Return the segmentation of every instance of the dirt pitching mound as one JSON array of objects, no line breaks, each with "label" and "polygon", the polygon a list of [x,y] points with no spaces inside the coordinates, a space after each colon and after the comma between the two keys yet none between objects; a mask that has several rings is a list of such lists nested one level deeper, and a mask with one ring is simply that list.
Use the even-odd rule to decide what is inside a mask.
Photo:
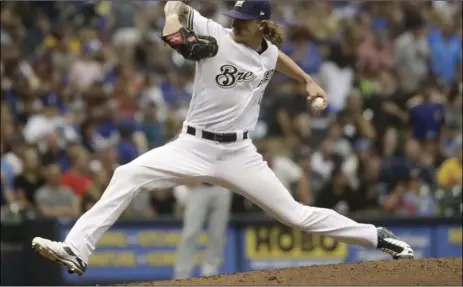
[{"label": "dirt pitching mound", "polygon": [[384,261],[349,263],[330,265],[323,265],[273,270],[247,272],[209,277],[205,277],[182,280],[161,281],[125,284],[125,286],[168,286],[205,285],[209,286],[228,285],[288,285],[292,286],[337,285],[387,285],[394,286],[405,285],[440,286],[444,285],[451,286],[462,286],[462,257],[455,258],[423,259],[396,261]]}]

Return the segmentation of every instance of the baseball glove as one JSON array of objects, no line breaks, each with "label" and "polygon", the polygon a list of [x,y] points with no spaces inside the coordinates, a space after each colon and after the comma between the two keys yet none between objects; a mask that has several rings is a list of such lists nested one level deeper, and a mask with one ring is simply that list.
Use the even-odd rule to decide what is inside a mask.
[{"label": "baseball glove", "polygon": [[178,31],[174,33],[169,35],[161,36],[162,40],[182,55],[185,59],[189,60],[198,61],[202,59],[214,57],[218,51],[218,45],[216,40],[214,37],[198,35],[193,31],[185,27],[181,27]]}]

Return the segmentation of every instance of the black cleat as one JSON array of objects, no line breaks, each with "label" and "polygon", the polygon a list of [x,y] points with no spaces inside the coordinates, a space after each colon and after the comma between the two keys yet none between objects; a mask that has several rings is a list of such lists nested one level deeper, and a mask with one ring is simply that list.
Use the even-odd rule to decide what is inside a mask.
[{"label": "black cleat", "polygon": [[377,248],[388,254],[392,256],[393,259],[414,259],[414,253],[412,248],[405,242],[396,237],[392,232],[387,229],[383,227],[377,227],[378,239],[378,246]]}]

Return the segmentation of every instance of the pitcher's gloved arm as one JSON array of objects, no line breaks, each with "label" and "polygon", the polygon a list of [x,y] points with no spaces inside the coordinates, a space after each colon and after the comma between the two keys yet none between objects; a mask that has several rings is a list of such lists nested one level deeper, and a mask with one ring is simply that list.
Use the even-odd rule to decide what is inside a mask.
[{"label": "pitcher's gloved arm", "polygon": [[186,22],[186,17],[189,10],[189,6],[180,1],[168,1],[164,8],[164,12],[166,19],[163,31],[163,35],[168,35],[177,32]]},{"label": "pitcher's gloved arm", "polygon": [[198,61],[207,58],[214,57],[218,51],[218,45],[216,39],[213,37],[202,35],[198,35],[191,29],[182,25],[187,17],[190,7],[179,1],[169,1],[164,8],[166,16],[166,23],[163,31],[162,40],[182,55],[185,59],[189,60]]}]

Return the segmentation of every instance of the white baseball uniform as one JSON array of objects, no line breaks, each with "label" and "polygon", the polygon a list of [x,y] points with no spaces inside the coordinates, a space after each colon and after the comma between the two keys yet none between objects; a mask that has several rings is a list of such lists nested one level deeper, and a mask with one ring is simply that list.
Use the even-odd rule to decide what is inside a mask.
[{"label": "white baseball uniform", "polygon": [[[377,247],[378,234],[374,225],[360,224],[339,214],[332,210],[306,206],[296,202],[288,191],[269,168],[246,133],[252,130],[256,124],[259,112],[259,104],[265,89],[275,69],[278,56],[278,48],[266,40],[266,50],[260,53],[232,40],[232,31],[202,16],[191,8],[188,19],[188,26],[198,33],[213,36],[218,40],[219,52],[215,57],[203,60],[197,63],[193,95],[183,129],[178,139],[144,154],[133,161],[117,168],[106,190],[99,201],[78,220],[64,241],[80,259],[87,263],[100,237],[111,227],[138,192],[200,182],[206,182],[224,187],[237,192],[262,208],[281,222],[307,232],[323,234],[347,243],[356,244],[371,248]],[[223,138],[231,138],[235,141],[223,142]],[[233,135],[224,135],[218,133],[230,133]]]}]

